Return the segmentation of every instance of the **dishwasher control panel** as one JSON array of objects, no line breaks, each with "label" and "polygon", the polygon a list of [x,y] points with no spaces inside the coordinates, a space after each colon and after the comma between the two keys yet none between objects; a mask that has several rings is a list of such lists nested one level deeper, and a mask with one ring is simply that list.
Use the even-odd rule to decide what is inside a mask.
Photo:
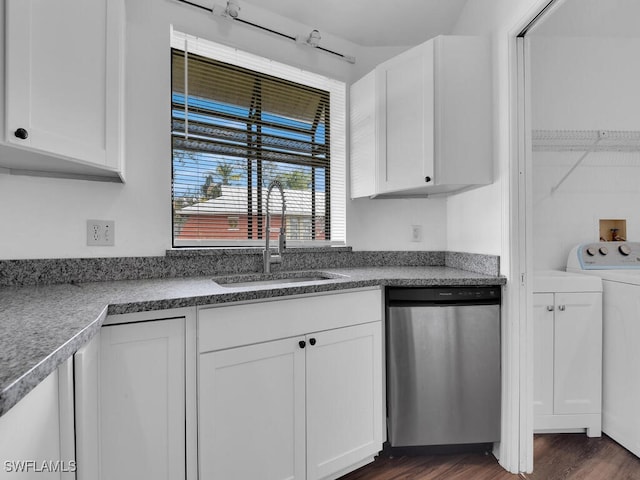
[{"label": "dishwasher control panel", "polygon": [[441,303],[466,303],[473,304],[479,301],[484,302],[499,303],[501,298],[501,286],[468,286],[456,287],[448,286],[446,287],[390,287],[387,291],[387,301],[390,303],[398,302]]}]

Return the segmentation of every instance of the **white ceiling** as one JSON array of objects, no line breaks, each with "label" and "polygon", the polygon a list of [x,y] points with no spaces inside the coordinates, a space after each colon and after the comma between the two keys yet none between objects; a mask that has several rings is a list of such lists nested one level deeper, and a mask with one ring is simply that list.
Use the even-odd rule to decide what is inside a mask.
[{"label": "white ceiling", "polygon": [[[236,0],[241,8],[239,17],[243,17],[242,7],[254,6],[312,27],[359,45],[368,47],[405,46],[416,45],[437,35],[450,33],[468,0],[252,0]],[[541,19],[530,33],[534,35],[551,36],[640,37],[640,0],[556,0],[559,5]],[[210,9],[214,5],[225,6],[227,0],[188,0]]]},{"label": "white ceiling", "polygon": [[566,0],[561,3],[547,15],[543,16],[530,34],[537,36],[602,37],[640,37],[640,0]]},{"label": "white ceiling", "polygon": [[[402,46],[414,46],[438,35],[450,33],[465,5],[468,0],[285,0],[236,0],[241,8],[240,19],[243,15],[242,9],[249,4],[312,27],[318,30],[366,47]],[[212,5],[226,5],[226,0],[189,0],[195,3],[211,8]]]}]

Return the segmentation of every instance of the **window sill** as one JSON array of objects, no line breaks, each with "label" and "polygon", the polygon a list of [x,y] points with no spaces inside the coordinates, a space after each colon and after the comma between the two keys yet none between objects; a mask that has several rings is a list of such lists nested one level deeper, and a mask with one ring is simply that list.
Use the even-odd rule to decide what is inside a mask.
[{"label": "window sill", "polygon": [[[211,247],[179,247],[167,250],[165,255],[173,257],[208,256],[211,255],[245,255],[250,254],[261,255],[265,246],[257,247],[248,246],[230,247],[231,246],[217,247],[213,246]],[[338,246],[323,245],[319,246],[295,246],[286,248],[285,254],[312,253],[327,252],[352,252],[352,247],[342,245]],[[271,247],[275,248],[276,243]]]}]

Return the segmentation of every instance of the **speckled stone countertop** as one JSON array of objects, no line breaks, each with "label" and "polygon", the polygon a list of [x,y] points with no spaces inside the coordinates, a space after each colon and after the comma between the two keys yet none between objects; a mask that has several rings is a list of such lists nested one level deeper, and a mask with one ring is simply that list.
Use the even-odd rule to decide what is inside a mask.
[{"label": "speckled stone countertop", "polygon": [[33,388],[95,335],[108,315],[194,306],[374,286],[503,285],[506,281],[505,277],[489,275],[443,266],[352,268],[322,269],[323,274],[333,278],[285,284],[223,287],[212,281],[212,275],[174,278],[114,281],[88,283],[0,287],[0,415],[4,414]]}]

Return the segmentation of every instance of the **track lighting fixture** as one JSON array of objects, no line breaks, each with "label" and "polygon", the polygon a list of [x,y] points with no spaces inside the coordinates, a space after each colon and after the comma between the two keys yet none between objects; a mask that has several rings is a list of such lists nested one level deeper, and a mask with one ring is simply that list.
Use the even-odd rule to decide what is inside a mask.
[{"label": "track lighting fixture", "polygon": [[235,19],[237,19],[239,15],[241,8],[237,0],[228,0],[225,8],[221,5],[214,5],[211,11],[213,15]]},{"label": "track lighting fixture", "polygon": [[313,29],[308,36],[299,35],[295,37],[295,41],[301,44],[310,46],[314,48],[318,48],[321,38],[320,32],[316,29]]},{"label": "track lighting fixture", "polygon": [[321,38],[320,32],[316,29],[315,29],[313,30],[312,30],[306,41],[306,43],[310,46],[315,48],[318,47],[320,42]]},{"label": "track lighting fixture", "polygon": [[237,1],[235,0],[228,0],[226,9],[225,11],[228,16],[234,19],[238,17],[240,9],[241,9]]},{"label": "track lighting fixture", "polygon": [[217,17],[230,18],[239,23],[294,41],[299,44],[306,45],[339,57],[348,62],[354,64],[356,61],[355,57],[336,52],[324,47],[320,46],[321,37],[320,33],[317,29],[313,29],[308,36],[301,35],[293,36],[253,22],[239,17],[241,8],[237,0],[227,0],[226,6],[224,5],[215,4],[210,8],[196,3],[192,0],[175,0],[207,11]]}]

